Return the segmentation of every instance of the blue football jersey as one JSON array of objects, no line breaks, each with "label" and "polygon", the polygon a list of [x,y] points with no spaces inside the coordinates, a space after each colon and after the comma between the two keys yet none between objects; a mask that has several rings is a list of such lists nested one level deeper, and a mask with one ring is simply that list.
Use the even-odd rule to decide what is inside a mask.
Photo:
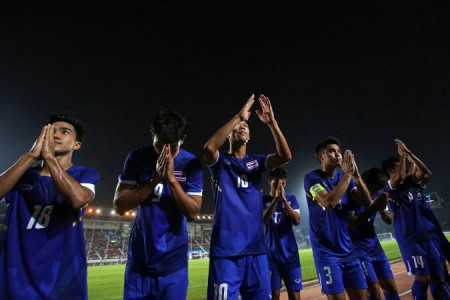
[{"label": "blue football jersey", "polygon": [[[3,198],[9,205],[6,215],[3,221],[0,240],[0,299],[87,299],[87,268],[83,228],[82,223],[85,209],[75,210],[66,203],[49,176],[41,176],[36,168],[30,168],[24,174],[13,189]],[[72,177],[83,185],[94,191],[99,178],[99,173],[95,169],[74,165],[66,171]]]},{"label": "blue football jersey", "polygon": [[393,225],[395,236],[398,242],[406,245],[410,243],[422,242],[430,239],[427,230],[426,221],[422,211],[423,202],[425,199],[422,192],[424,187],[420,184],[415,182],[411,176],[407,176],[400,185],[393,189],[390,186],[390,181],[387,189],[386,189],[389,195],[389,200],[388,204],[390,209],[393,213]]},{"label": "blue football jersey", "polygon": [[[354,246],[355,250],[359,253],[363,253],[371,256],[375,256],[383,252],[383,250],[377,236],[374,226],[374,221],[376,217],[376,214],[374,214],[360,225],[355,227],[349,227],[349,234]],[[362,215],[368,208],[363,206],[359,204],[354,200],[350,199],[350,214]],[[379,196],[381,192],[380,193],[373,195],[372,200]]]},{"label": "blue football jersey", "polygon": [[357,186],[352,179],[346,192],[337,204],[334,209],[327,209],[314,199],[315,195],[321,190],[325,190],[329,192],[337,185],[343,176],[343,172],[336,172],[333,178],[323,176],[320,170],[315,170],[305,175],[304,181],[304,185],[309,212],[310,228],[310,237],[314,258],[323,262],[348,262],[357,259],[348,231],[349,219],[349,191]]},{"label": "blue football jersey", "polygon": [[[153,193],[143,203],[139,205],[134,223],[130,234],[128,252],[128,263],[134,271],[146,273],[152,275],[165,275],[187,267],[188,235],[186,220],[184,216],[175,206],[168,185],[162,180],[155,188]],[[123,170],[119,177],[119,182],[138,186],[149,181],[156,171],[156,162],[159,156],[152,145],[142,147],[130,152],[125,162]],[[180,148],[179,152],[174,159],[174,174],[179,184],[188,195],[202,195],[203,187],[203,174],[200,160],[192,154]]]},{"label": "blue football jersey", "polygon": [[[293,229],[293,225],[286,214],[286,210],[284,207],[284,203],[282,199],[278,199],[276,207],[269,222],[265,224],[265,232],[266,244],[269,250],[268,256],[269,266],[271,267],[276,267],[282,269],[289,269],[300,266],[298,249]],[[291,206],[293,210],[299,213],[299,205],[295,196],[290,194],[286,194],[286,200]],[[271,195],[264,195],[263,199],[266,210],[269,206],[273,199]]]},{"label": "blue football jersey", "polygon": [[442,230],[438,220],[437,219],[428,203],[427,203],[425,199],[423,200],[425,201],[420,201],[421,206],[421,210],[424,216],[426,226],[428,231],[440,231]]},{"label": "blue football jersey", "polygon": [[254,255],[267,253],[267,249],[265,245],[264,238],[262,191],[262,184],[261,173],[267,170],[265,164],[267,155],[247,155],[243,158],[236,158],[228,154],[219,153],[218,160],[208,167],[211,173],[214,204],[214,215],[210,251],[210,255],[214,257],[232,257],[246,255]]}]

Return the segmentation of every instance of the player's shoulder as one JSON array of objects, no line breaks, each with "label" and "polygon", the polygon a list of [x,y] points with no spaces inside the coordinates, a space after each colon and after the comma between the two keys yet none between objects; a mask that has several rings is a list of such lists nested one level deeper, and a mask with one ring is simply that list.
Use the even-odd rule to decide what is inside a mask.
[{"label": "player's shoulder", "polygon": [[321,178],[322,178],[322,176],[320,170],[321,169],[316,169],[314,170],[309,172],[305,174],[304,178],[306,179]]},{"label": "player's shoulder", "polygon": [[99,178],[99,174],[98,170],[92,167],[82,166],[77,164],[73,164],[71,168],[67,170],[68,174],[75,178],[76,178],[80,176],[86,176]]},{"label": "player's shoulder", "polygon": [[183,158],[189,160],[195,159],[196,160],[199,158],[194,154],[182,148],[179,148],[179,152],[178,155]]}]

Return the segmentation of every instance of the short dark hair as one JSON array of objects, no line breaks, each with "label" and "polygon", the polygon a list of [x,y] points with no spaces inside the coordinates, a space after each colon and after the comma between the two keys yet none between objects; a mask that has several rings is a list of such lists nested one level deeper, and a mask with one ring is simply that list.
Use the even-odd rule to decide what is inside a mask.
[{"label": "short dark hair", "polygon": [[390,176],[388,170],[391,169],[395,168],[396,163],[400,162],[399,158],[395,157],[391,157],[384,160],[383,160],[381,165],[382,169],[389,178]]},{"label": "short dark hair", "polygon": [[361,176],[365,184],[368,186],[374,187],[377,190],[384,189],[387,185],[387,183],[388,179],[383,170],[382,170],[378,168],[370,168],[363,172]]},{"label": "short dark hair", "polygon": [[269,172],[269,180],[276,178],[278,179],[282,178],[287,179],[287,170],[285,168],[281,167],[277,167]]},{"label": "short dark hair", "polygon": [[180,140],[185,136],[187,129],[187,124],[186,120],[182,115],[175,111],[160,111],[156,116],[151,125],[151,129],[152,133],[156,135],[163,143],[171,143],[176,142]]},{"label": "short dark hair", "polygon": [[323,150],[324,150],[327,145],[334,144],[338,145],[340,148],[340,142],[337,138],[333,137],[330,137],[318,143],[315,148],[315,152],[314,152],[316,156]]},{"label": "short dark hair", "polygon": [[54,114],[49,117],[46,123],[47,124],[52,124],[56,122],[65,122],[70,124],[74,127],[76,135],[76,139],[78,142],[82,142],[85,131],[85,129],[83,123],[79,120],[71,116],[72,115],[61,113],[63,114]]}]

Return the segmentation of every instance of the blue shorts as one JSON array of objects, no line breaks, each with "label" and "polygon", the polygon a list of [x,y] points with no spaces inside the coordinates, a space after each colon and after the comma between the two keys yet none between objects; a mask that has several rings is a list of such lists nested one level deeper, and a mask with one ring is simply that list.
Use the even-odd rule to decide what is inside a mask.
[{"label": "blue shorts", "polygon": [[188,269],[187,267],[173,273],[162,276],[152,276],[134,271],[127,265],[125,272],[124,292],[123,299],[150,299],[173,300],[186,299],[188,284]]},{"label": "blue shorts", "polygon": [[345,288],[367,289],[367,285],[363,270],[360,261],[354,261],[345,263],[316,261],[316,269],[323,294],[339,294],[345,291]]},{"label": "blue shorts", "polygon": [[358,256],[361,262],[362,267],[367,280],[367,282],[377,282],[378,278],[385,279],[393,279],[394,277],[390,265],[389,261],[384,251],[383,251],[377,255],[373,256],[365,255],[367,254],[358,253]]},{"label": "blue shorts", "polygon": [[207,300],[238,300],[239,292],[243,300],[248,299],[270,299],[271,295],[268,263],[266,254],[262,255],[251,255],[234,258],[223,258],[211,257],[210,259],[208,283]]},{"label": "blue shorts", "polygon": [[276,291],[280,290],[282,286],[280,281],[283,280],[287,289],[294,291],[299,291],[303,289],[302,278],[301,268],[300,266],[296,268],[286,269],[278,269],[274,268],[270,269],[270,275],[271,287],[272,291]]},{"label": "blue shorts", "polygon": [[411,243],[405,244],[399,242],[399,247],[407,270],[409,275],[413,274],[418,275],[426,276],[431,275],[443,276],[444,272],[440,261],[439,252],[436,246],[432,240],[423,242]]}]

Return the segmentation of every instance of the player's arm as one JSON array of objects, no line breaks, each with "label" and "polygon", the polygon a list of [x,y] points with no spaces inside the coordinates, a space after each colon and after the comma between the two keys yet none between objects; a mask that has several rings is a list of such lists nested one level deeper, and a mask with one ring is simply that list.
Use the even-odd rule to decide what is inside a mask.
[{"label": "player's arm", "polygon": [[264,95],[260,95],[259,100],[261,106],[261,110],[256,110],[257,115],[263,123],[267,124],[271,132],[275,142],[277,152],[268,156],[267,159],[267,166],[269,170],[271,170],[288,162],[292,159],[292,155],[286,140],[284,136],[275,119],[273,109],[270,102],[269,98],[265,97]]},{"label": "player's arm", "polygon": [[66,202],[74,209],[80,209],[89,203],[94,197],[94,192],[90,189],[82,185],[76,180],[68,174],[60,164],[54,154],[55,153],[54,146],[54,125],[49,125],[44,142],[42,146],[41,155],[45,163],[48,168],[55,186]]},{"label": "player's arm", "polygon": [[371,197],[369,192],[366,186],[359,173],[357,165],[353,154],[351,154],[351,160],[353,167],[353,172],[352,174],[356,187],[350,191],[350,196],[355,200],[361,205],[365,207],[369,207],[372,203]]},{"label": "player's arm", "polygon": [[186,193],[178,182],[174,174],[174,162],[171,153],[170,149],[170,145],[166,145],[162,151],[157,165],[157,171],[167,184],[168,184],[174,204],[179,211],[189,220],[195,220],[197,217],[200,211],[202,203],[202,196],[198,195],[190,195],[186,194]]},{"label": "player's arm", "polygon": [[16,163],[7,170],[0,175],[0,200],[14,187],[25,172],[29,168],[38,160],[40,159],[42,146],[44,142],[48,129],[51,125],[45,125],[42,129],[42,131],[30,150],[22,156],[19,159]]},{"label": "player's arm", "polygon": [[285,198],[283,200],[285,206],[286,214],[291,223],[296,226],[300,224],[300,222],[301,218],[300,213],[293,209],[291,205],[289,204]]},{"label": "player's arm", "polygon": [[351,159],[352,154],[350,150],[346,150],[344,154],[344,158],[342,164],[342,170],[344,174],[336,186],[329,192],[319,183],[312,185],[309,192],[312,196],[320,205],[326,209],[333,209],[344,195],[345,194],[350,183],[352,178],[353,170],[354,166]]},{"label": "player's arm", "polygon": [[155,188],[160,181],[159,176],[154,176],[144,184],[138,186],[131,184],[126,184],[119,182],[116,187],[113,203],[116,212],[120,215],[124,215],[128,211],[135,208],[145,201],[153,192]]},{"label": "player's arm", "polygon": [[240,111],[237,115],[233,116],[229,121],[213,134],[208,140],[204,146],[203,151],[204,158],[207,163],[210,164],[214,163],[217,160],[219,148],[224,144],[228,136],[238,124],[242,121],[246,121],[250,118],[251,113],[250,109],[254,102],[254,95],[252,94]]},{"label": "player's arm", "polygon": [[375,199],[374,200],[371,206],[365,211],[361,214],[352,214],[350,217],[350,227],[355,227],[360,225],[368,220],[368,219],[379,211],[383,210],[383,212],[386,206],[388,197],[387,193],[383,193]]},{"label": "player's arm", "polygon": [[263,214],[263,218],[264,224],[267,224],[270,220],[274,212],[278,201],[279,195],[276,194],[271,202],[269,206],[266,210],[264,210]]},{"label": "player's arm", "polygon": [[393,219],[391,214],[388,209],[384,209],[379,211],[380,213],[380,215],[382,219],[386,224],[391,225],[393,221]]},{"label": "player's arm", "polygon": [[406,155],[399,147],[399,151],[400,157],[399,167],[397,168],[393,174],[390,179],[390,186],[393,190],[394,189],[405,179],[406,175]]},{"label": "player's arm", "polygon": [[286,215],[289,220],[293,225],[297,226],[300,222],[300,213],[292,208],[292,207],[288,202],[285,193],[285,188],[281,183],[280,186],[280,192],[281,198],[284,204],[285,212],[286,210]]},{"label": "player's arm", "polygon": [[428,182],[432,175],[432,173],[424,163],[416,156],[411,152],[401,140],[397,139],[395,141],[406,155],[407,155],[408,160],[409,158],[412,165],[413,163],[415,167],[415,171],[412,174],[412,175],[416,181],[423,183],[421,184],[425,184]]}]

